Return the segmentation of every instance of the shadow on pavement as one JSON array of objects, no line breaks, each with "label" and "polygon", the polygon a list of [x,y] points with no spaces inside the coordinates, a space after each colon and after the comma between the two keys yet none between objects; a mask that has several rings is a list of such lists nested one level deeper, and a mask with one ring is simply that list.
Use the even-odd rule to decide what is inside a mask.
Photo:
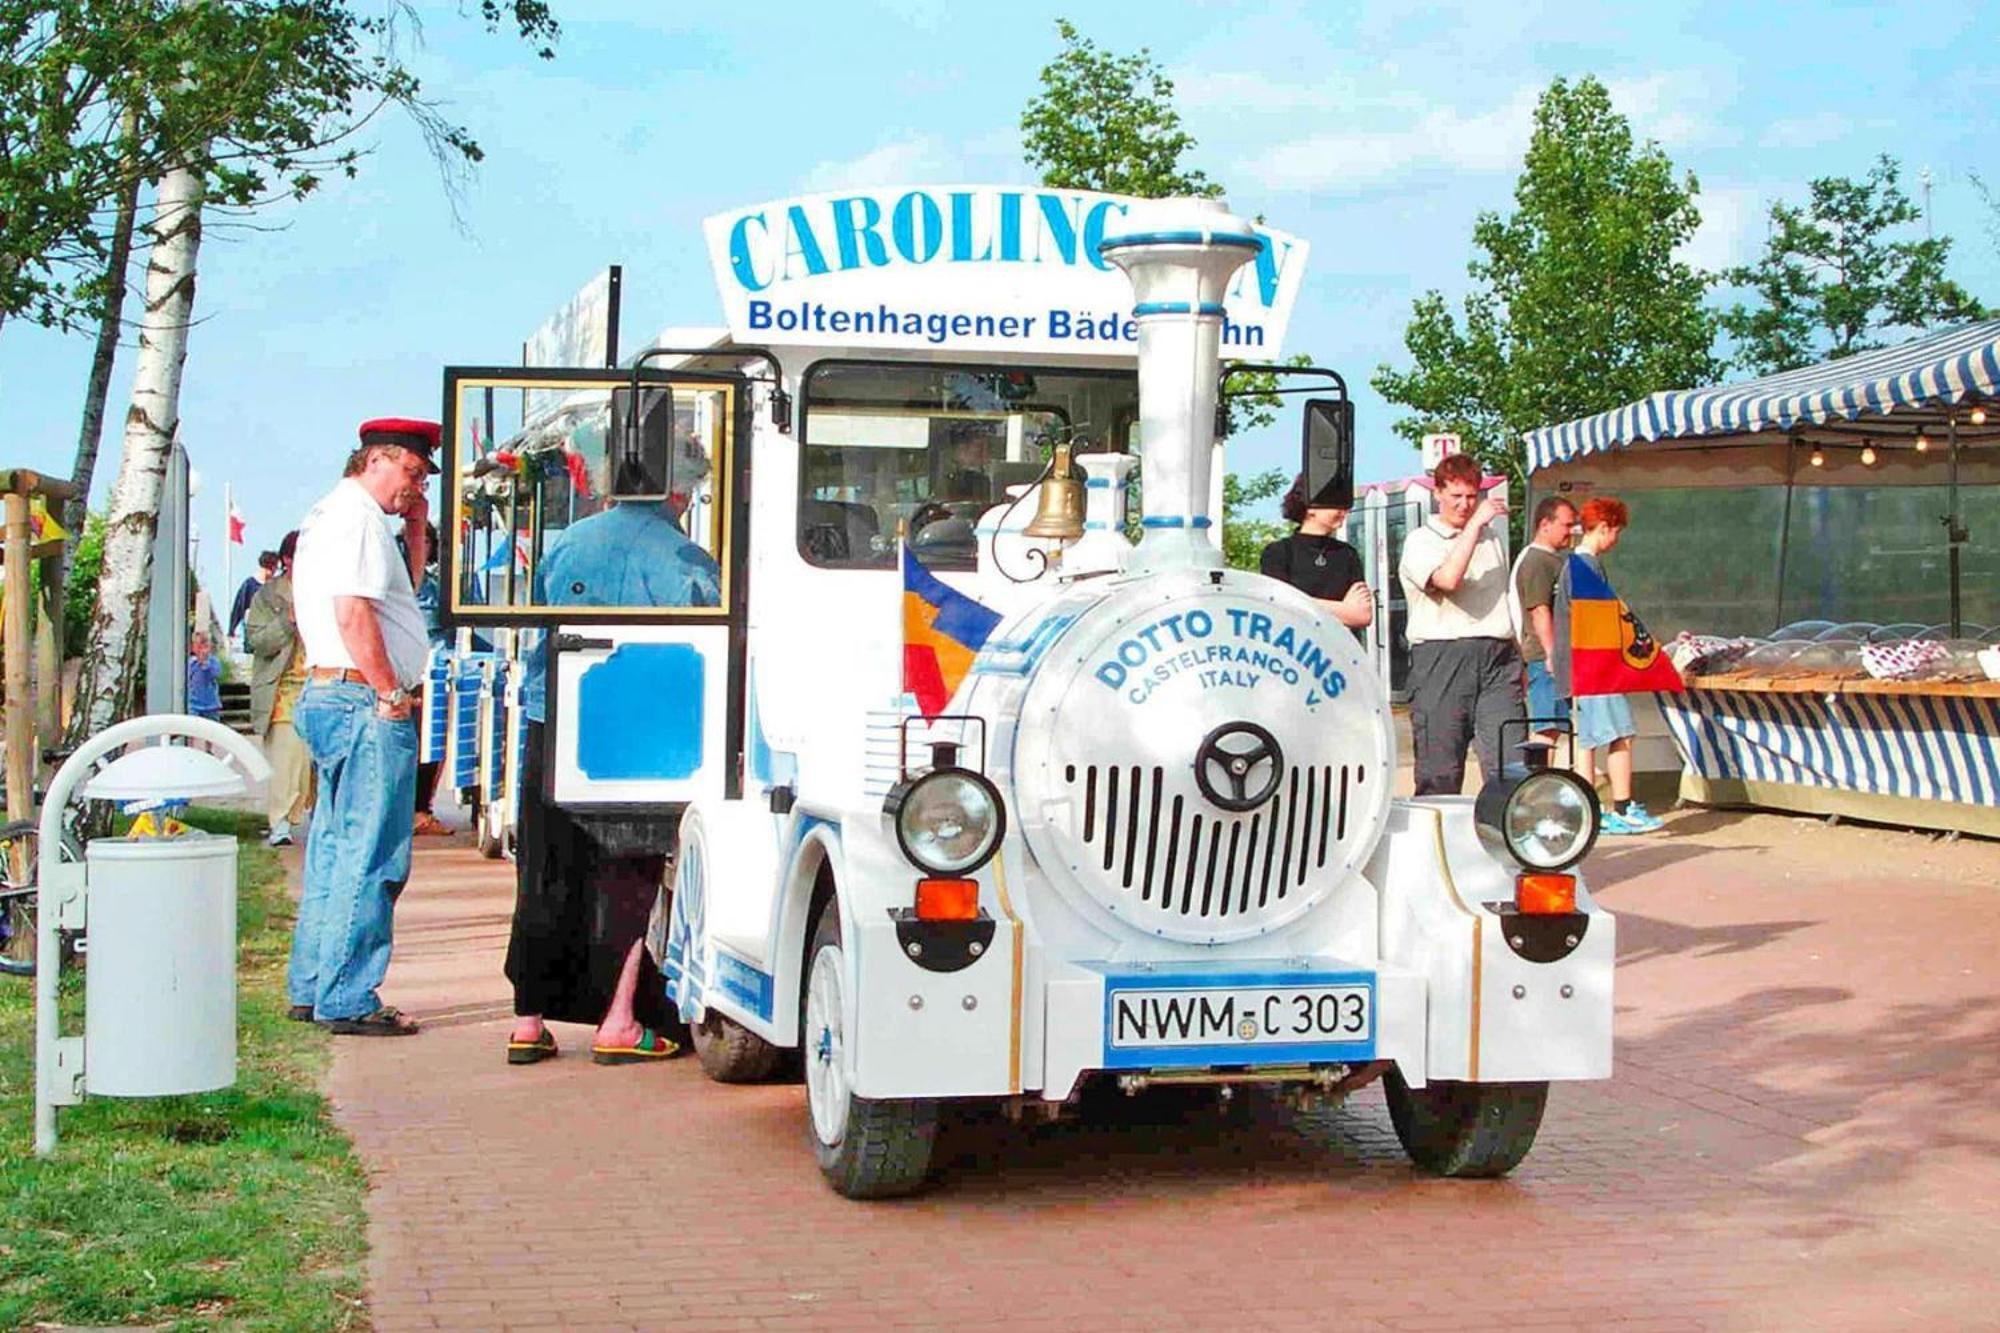
[{"label": "shadow on pavement", "polygon": [[1618,923],[1618,963],[1625,964],[1663,956],[1687,954],[1702,958],[1745,952],[1778,942],[1800,930],[1823,924],[1817,920],[1795,919],[1708,926],[1694,925],[1648,916],[1612,904]]}]

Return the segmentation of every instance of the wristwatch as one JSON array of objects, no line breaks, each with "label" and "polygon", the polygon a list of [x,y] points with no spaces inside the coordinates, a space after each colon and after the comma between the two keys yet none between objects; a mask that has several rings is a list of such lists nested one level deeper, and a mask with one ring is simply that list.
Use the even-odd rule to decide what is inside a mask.
[{"label": "wristwatch", "polygon": [[415,702],[415,695],[406,687],[400,685],[390,693],[377,692],[378,705],[394,710],[402,708]]}]

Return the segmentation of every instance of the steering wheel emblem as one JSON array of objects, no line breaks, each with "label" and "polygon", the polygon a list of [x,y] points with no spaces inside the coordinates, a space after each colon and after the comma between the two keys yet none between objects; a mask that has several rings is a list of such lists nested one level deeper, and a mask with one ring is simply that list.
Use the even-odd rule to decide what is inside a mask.
[{"label": "steering wheel emblem", "polygon": [[1261,725],[1241,720],[1214,728],[1199,744],[1194,763],[1196,782],[1204,796],[1219,808],[1234,813],[1248,812],[1267,802],[1276,794],[1284,771],[1284,754],[1275,736]]}]

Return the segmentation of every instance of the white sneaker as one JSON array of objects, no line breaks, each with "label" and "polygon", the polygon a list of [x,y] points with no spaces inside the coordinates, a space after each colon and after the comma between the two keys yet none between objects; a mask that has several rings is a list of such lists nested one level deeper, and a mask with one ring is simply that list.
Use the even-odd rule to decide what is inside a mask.
[{"label": "white sneaker", "polygon": [[292,826],[289,820],[281,819],[272,825],[266,840],[268,846],[273,847],[287,846],[292,844]]}]

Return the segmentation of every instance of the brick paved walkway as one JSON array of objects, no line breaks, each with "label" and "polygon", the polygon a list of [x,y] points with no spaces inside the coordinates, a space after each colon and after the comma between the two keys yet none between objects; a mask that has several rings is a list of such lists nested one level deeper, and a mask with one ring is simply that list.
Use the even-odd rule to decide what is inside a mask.
[{"label": "brick paved walkway", "polygon": [[402,907],[388,999],[430,1019],[417,1040],[342,1044],[330,1089],[372,1175],[370,1299],[378,1328],[1149,1328],[2000,1328],[2000,848],[1771,817],[1686,813],[1668,836],[1609,848],[1593,858],[1606,901],[1622,914],[1618,1076],[1606,1085],[1558,1086],[1535,1154],[1506,1182],[1447,1182],[1411,1173],[1373,1089],[1337,1112],[1298,1117],[1258,1098],[1224,1111],[1151,1104],[1141,1125],[968,1126],[952,1134],[943,1186],[920,1199],[871,1207],[844,1202],[822,1187],[805,1144],[802,1088],[708,1085],[690,1060],[650,1069],[592,1067],[586,1028],[558,1027],[564,1058],[525,1070],[502,1064],[507,992],[501,975],[511,872],[461,847],[426,846]]}]

